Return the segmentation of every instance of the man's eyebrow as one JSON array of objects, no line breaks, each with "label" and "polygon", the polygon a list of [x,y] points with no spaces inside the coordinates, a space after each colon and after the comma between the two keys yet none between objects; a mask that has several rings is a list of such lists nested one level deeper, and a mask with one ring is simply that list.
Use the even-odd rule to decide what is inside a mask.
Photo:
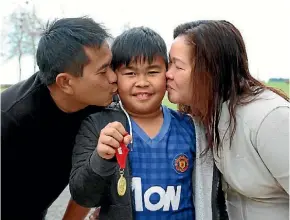
[{"label": "man's eyebrow", "polygon": [[97,72],[105,68],[109,67],[111,63],[109,62],[102,65],[102,66],[97,69]]}]

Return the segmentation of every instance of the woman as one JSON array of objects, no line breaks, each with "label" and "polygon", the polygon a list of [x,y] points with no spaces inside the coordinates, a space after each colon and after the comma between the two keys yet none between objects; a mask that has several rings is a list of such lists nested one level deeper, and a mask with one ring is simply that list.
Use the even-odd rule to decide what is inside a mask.
[{"label": "woman", "polygon": [[247,55],[243,39],[239,31],[230,23],[226,21],[198,21],[180,25],[174,31],[174,40],[170,52],[170,65],[167,73],[168,85],[168,97],[171,102],[179,104],[179,109],[190,114],[204,125],[208,146],[203,155],[213,154],[215,165],[222,174],[223,190],[226,200],[229,219],[236,220],[270,220],[275,219],[284,220],[289,219],[289,98],[279,91],[266,86],[251,76],[249,71]]}]

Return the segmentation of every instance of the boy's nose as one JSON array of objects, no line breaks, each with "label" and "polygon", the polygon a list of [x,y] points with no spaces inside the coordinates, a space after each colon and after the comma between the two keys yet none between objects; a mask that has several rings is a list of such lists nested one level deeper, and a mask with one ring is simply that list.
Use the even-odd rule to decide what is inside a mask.
[{"label": "boy's nose", "polygon": [[142,75],[138,77],[136,84],[136,86],[142,87],[146,87],[149,86],[150,83],[149,82],[146,76],[142,76]]}]

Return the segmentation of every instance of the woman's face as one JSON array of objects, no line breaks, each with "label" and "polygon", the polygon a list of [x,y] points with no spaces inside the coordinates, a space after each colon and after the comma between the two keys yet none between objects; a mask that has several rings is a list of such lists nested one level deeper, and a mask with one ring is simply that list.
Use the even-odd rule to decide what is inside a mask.
[{"label": "woman's face", "polygon": [[192,105],[191,101],[192,91],[192,70],[194,66],[193,61],[192,52],[192,48],[188,44],[186,40],[185,36],[178,36],[173,42],[170,51],[169,56],[170,62],[168,70],[166,74],[167,82],[168,99],[173,103],[178,104],[188,105],[188,106]]}]

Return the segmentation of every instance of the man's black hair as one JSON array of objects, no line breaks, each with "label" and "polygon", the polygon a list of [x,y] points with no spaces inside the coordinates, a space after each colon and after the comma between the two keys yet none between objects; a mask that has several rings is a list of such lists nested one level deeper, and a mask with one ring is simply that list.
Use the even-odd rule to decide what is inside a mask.
[{"label": "man's black hair", "polygon": [[49,23],[39,42],[37,52],[36,54],[37,64],[39,68],[39,75],[42,82],[47,85],[50,85],[54,83],[58,74],[63,72],[67,72],[77,76],[81,76],[85,65],[88,64],[89,60],[84,49],[86,47],[95,47],[100,48],[100,47],[110,35],[102,25],[87,17],[78,17],[76,18],[65,18],[53,21],[50,25]]}]

